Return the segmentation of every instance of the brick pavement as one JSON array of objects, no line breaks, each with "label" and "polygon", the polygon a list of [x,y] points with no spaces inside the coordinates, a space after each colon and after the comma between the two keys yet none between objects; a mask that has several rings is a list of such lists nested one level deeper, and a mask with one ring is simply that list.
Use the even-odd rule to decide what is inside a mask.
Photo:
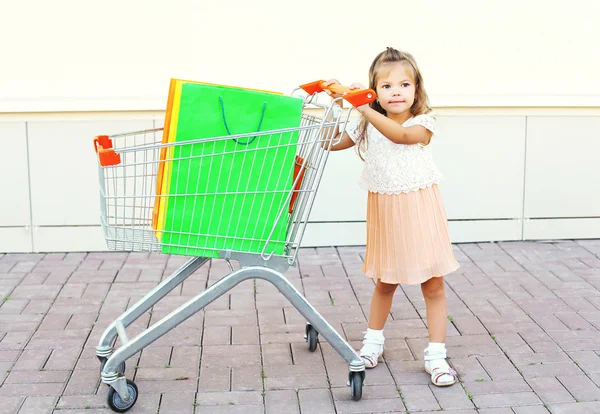
[{"label": "brick pavement", "polygon": [[[422,368],[422,354],[427,341],[424,302],[417,286],[398,289],[386,332],[385,363],[368,372],[361,402],[352,402],[346,385],[347,364],[323,341],[314,353],[308,352],[303,336],[305,319],[271,285],[263,281],[246,281],[127,361],[126,377],[135,380],[141,394],[131,413],[343,413],[406,412],[464,414],[478,412],[482,414],[600,413],[600,239],[562,242],[461,244],[453,246],[462,268],[446,278],[449,308],[448,339],[450,362],[460,374],[460,383],[443,389],[432,386]],[[26,254],[0,254],[0,413],[111,413],[106,404],[107,387],[101,383],[94,346],[108,324],[186,260],[183,256],[114,253]],[[352,345],[358,348],[366,326],[373,283],[359,272],[364,248],[302,249],[298,267],[288,270],[287,277]],[[196,272],[127,330],[131,338],[228,272],[226,262],[216,260]]]}]

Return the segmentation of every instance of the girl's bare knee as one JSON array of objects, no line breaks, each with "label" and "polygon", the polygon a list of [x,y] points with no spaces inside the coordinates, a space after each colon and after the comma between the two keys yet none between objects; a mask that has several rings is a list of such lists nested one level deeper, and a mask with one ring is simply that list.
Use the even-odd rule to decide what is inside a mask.
[{"label": "girl's bare knee", "polygon": [[422,292],[425,298],[433,299],[445,297],[444,283],[443,278],[439,277],[434,277],[421,284]]},{"label": "girl's bare knee", "polygon": [[386,295],[389,295],[394,293],[398,285],[396,284],[392,284],[384,283],[379,280],[378,281],[376,287],[379,293]]}]

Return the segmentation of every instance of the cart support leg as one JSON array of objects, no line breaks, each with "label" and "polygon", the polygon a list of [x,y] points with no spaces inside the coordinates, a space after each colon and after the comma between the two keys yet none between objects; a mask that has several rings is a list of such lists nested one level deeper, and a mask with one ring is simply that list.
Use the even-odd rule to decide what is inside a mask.
[{"label": "cart support leg", "polygon": [[112,344],[118,334],[117,326],[121,325],[124,329],[136,320],[161,299],[186,279],[193,273],[211,259],[202,257],[197,257],[191,259],[183,265],[169,277],[153,289],[106,328],[96,348],[96,353],[99,358],[108,357],[112,354],[113,350]]},{"label": "cart support leg", "polygon": [[261,273],[258,277],[268,281],[277,287],[278,289],[318,332],[350,365],[350,371],[364,371],[365,367],[364,362],[354,350],[328,322],[318,312],[294,286],[282,275],[277,272],[265,268],[257,270]]},{"label": "cart support leg", "polygon": [[264,267],[245,267],[223,277],[204,291],[164,317],[135,338],[118,348],[106,362],[102,375],[103,382],[107,383],[112,379],[111,374],[116,372],[118,365],[132,356],[205,307],[241,282],[250,279],[263,279],[275,285],[281,293],[285,296],[328,342],[350,365],[350,371],[364,371],[364,362],[350,346],[283,275],[272,269]]}]

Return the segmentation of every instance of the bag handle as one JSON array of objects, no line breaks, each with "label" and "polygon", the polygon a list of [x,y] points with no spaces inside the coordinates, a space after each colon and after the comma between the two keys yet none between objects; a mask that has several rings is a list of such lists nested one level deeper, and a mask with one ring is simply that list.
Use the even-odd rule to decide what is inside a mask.
[{"label": "bag handle", "polygon": [[[226,129],[228,135],[232,135],[229,129],[226,119],[224,104],[224,100],[223,100],[222,96],[219,96],[220,106],[221,104],[223,122]],[[259,123],[256,132],[260,132],[260,129],[263,122],[267,104],[266,100],[263,105],[262,111]],[[248,145],[252,143],[258,137],[254,135],[249,141],[245,142],[241,142],[234,138],[233,141],[239,144],[244,145]]]}]

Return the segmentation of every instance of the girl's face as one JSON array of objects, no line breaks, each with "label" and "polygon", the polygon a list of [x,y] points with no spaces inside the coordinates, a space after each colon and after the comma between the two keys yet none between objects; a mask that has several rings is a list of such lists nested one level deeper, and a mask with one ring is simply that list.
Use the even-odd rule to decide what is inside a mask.
[{"label": "girl's face", "polygon": [[404,64],[400,63],[395,63],[380,71],[377,81],[376,90],[380,105],[386,110],[388,117],[402,114],[410,110],[415,100],[415,93],[416,87],[411,70],[407,70]]}]

